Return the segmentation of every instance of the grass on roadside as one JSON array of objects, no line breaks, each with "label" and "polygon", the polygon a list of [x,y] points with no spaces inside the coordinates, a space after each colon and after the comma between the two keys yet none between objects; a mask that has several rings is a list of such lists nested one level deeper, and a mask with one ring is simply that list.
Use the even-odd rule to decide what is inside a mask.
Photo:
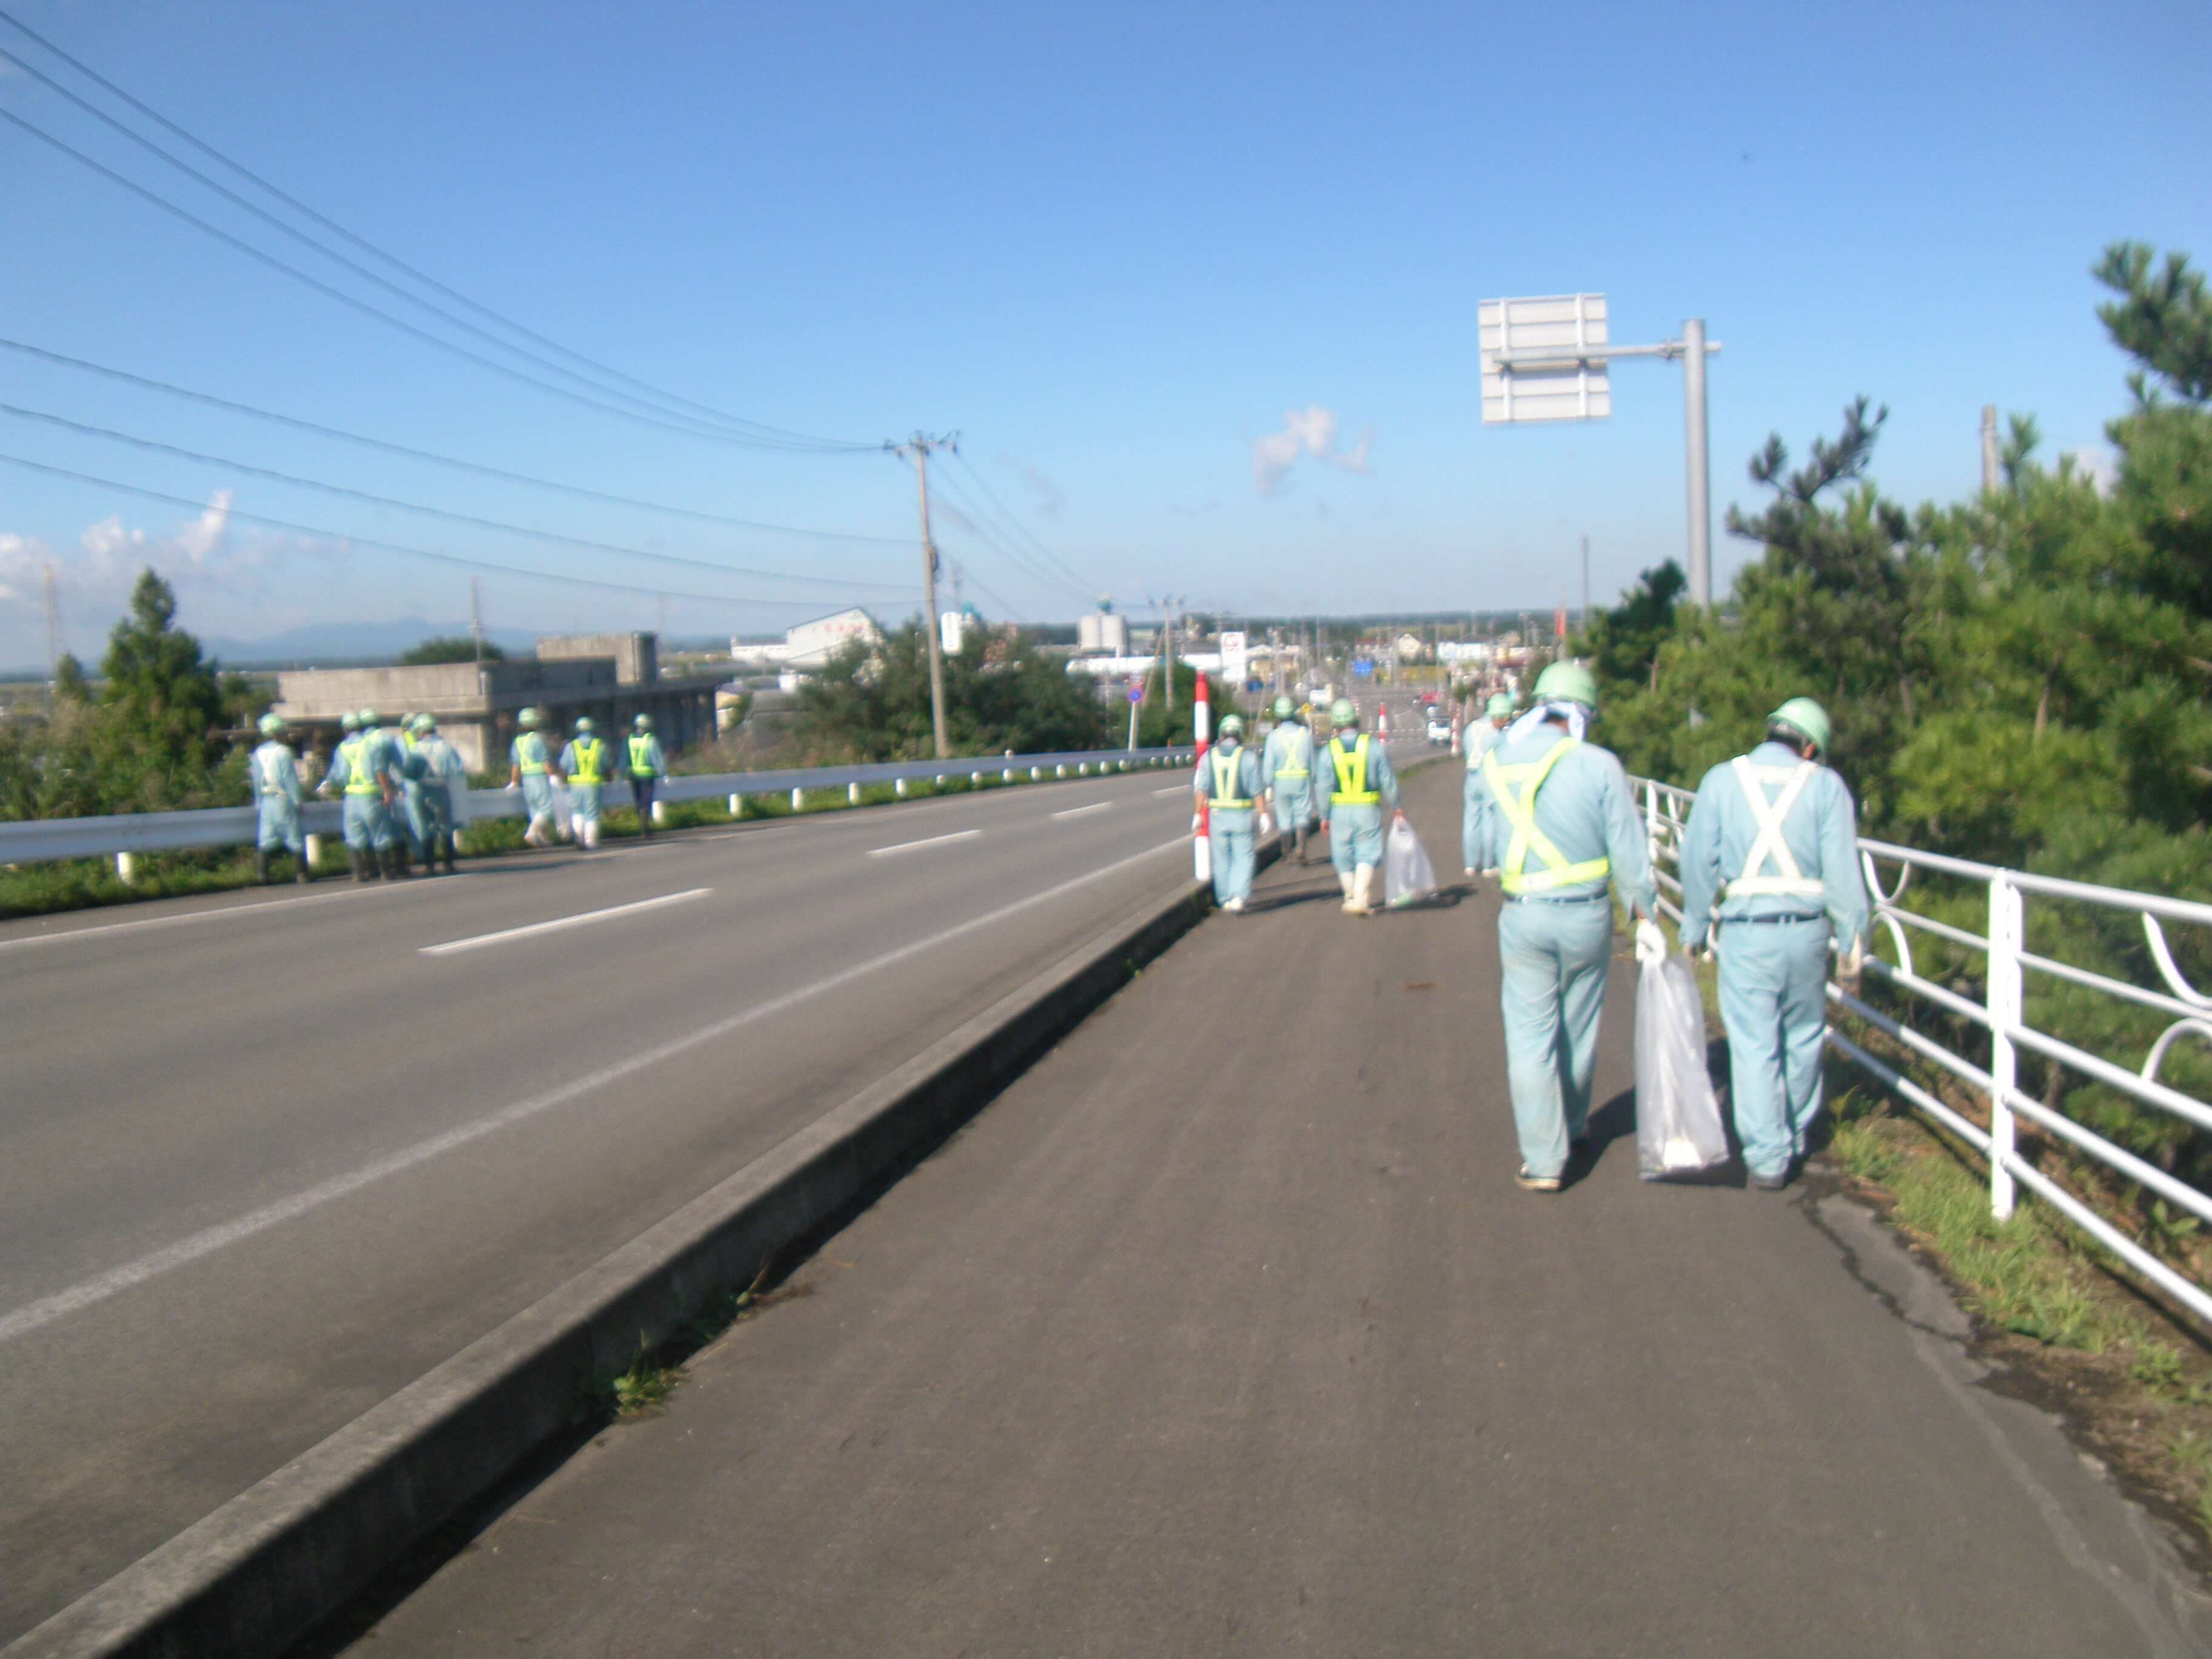
[{"label": "grass on roadside", "polygon": [[2212,1364],[2201,1346],[2111,1273],[2104,1253],[2025,1194],[2011,1218],[1999,1223],[1990,1214],[1986,1171],[1976,1156],[1876,1095],[1839,1065],[1832,1067],[1833,1126],[1830,1151],[1843,1170],[1886,1206],[1891,1220],[1946,1272],[1968,1309],[1994,1334],[2002,1355],[2061,1389],[2106,1460],[2160,1493],[2212,1544]]},{"label": "grass on roadside", "polygon": [[592,1389],[586,1407],[587,1415],[618,1422],[639,1420],[657,1414],[685,1377],[685,1362],[732,1328],[776,1304],[812,1294],[811,1283],[793,1281],[764,1290],[773,1263],[766,1263],[747,1288],[725,1291],[656,1348],[641,1333],[638,1350],[629,1369]]}]

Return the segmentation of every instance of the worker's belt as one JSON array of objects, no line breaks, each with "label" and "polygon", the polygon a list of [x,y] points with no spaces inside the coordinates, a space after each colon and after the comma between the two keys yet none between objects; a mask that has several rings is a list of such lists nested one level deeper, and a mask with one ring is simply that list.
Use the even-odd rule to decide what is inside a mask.
[{"label": "worker's belt", "polygon": [[1819,913],[1778,913],[1770,915],[1723,915],[1716,918],[1720,924],[1773,925],[1789,923],[1810,923],[1826,921],[1825,914]]},{"label": "worker's belt", "polygon": [[1592,902],[1608,898],[1611,895],[1606,889],[1582,895],[1557,896],[1511,893],[1501,895],[1506,902],[1553,905],[1570,905]]},{"label": "worker's belt", "polygon": [[1279,766],[1272,775],[1277,778],[1293,778],[1304,780],[1311,776],[1309,770]]}]

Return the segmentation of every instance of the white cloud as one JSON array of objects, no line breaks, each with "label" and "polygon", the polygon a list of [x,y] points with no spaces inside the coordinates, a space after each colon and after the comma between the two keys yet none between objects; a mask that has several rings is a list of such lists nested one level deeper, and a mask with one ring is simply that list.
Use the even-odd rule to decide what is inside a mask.
[{"label": "white cloud", "polygon": [[1325,406],[1313,404],[1302,410],[1286,410],[1282,429],[1262,437],[1254,446],[1255,484],[1263,496],[1275,494],[1290,470],[1301,459],[1308,458],[1354,473],[1368,472],[1371,434],[1363,433],[1355,446],[1347,450],[1338,446],[1339,417]]}]

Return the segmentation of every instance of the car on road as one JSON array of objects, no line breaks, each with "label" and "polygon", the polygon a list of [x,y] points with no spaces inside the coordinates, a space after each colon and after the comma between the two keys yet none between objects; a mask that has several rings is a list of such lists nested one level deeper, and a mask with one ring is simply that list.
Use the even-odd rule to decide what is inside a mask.
[{"label": "car on road", "polygon": [[1433,708],[1429,710],[1426,725],[1426,738],[1431,745],[1442,746],[1449,744],[1452,735],[1451,721],[1441,708]]}]

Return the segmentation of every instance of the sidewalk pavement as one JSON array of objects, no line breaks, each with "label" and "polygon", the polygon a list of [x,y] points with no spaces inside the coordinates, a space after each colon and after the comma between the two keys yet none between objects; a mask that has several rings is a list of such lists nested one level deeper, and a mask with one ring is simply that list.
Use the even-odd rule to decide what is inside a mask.
[{"label": "sidewalk pavement", "polygon": [[[1605,1012],[1595,1166],[1556,1198],[1518,1192],[1496,993],[1495,899],[1483,895],[1359,921],[1340,915],[1330,872],[1279,866],[1262,878],[1251,915],[1212,918],[795,1274],[803,1289],[701,1353],[663,1415],[607,1431],[377,1625],[354,1652],[417,1656],[1397,1655],[2184,1655],[2212,1643],[2212,1614],[2153,1523],[2083,1462],[2045,1414],[1980,1385],[1950,1298],[1862,1208],[1810,1182],[1784,1196],[1637,1181],[1630,1084],[1632,965],[1618,966]],[[1457,768],[1437,767],[1408,781],[1413,821],[1444,870],[1457,849]]]}]

